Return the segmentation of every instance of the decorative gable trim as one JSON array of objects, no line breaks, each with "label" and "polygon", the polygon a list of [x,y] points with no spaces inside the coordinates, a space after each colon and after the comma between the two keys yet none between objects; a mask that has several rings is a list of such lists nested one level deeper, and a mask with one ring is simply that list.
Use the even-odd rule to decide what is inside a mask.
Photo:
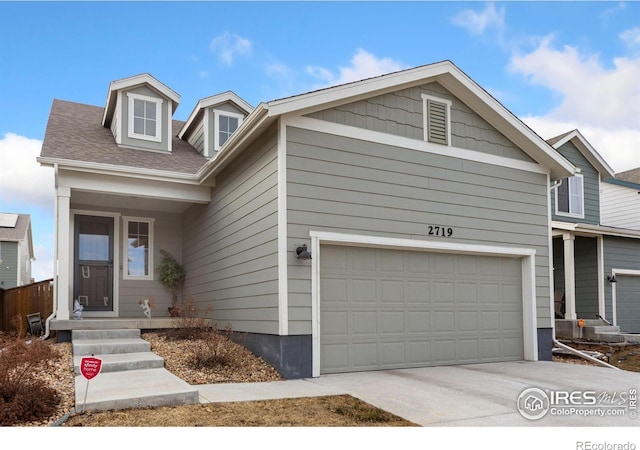
[{"label": "decorative gable trim", "polygon": [[207,109],[227,102],[231,103],[239,109],[243,111],[248,115],[255,109],[252,106],[232,91],[226,91],[226,92],[209,97],[200,100],[179,132],[177,136],[181,139],[184,139],[189,136],[198,121],[202,120]]}]

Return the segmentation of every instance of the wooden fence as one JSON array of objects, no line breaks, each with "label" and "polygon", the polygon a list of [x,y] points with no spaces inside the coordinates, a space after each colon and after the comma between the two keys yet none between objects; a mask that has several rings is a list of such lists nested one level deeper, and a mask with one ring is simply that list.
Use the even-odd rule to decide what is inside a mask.
[{"label": "wooden fence", "polygon": [[5,290],[0,290],[0,331],[9,331],[15,328],[11,323],[15,316],[20,315],[26,327],[26,315],[39,312],[43,320],[53,313],[53,292],[52,279],[35,283]]}]

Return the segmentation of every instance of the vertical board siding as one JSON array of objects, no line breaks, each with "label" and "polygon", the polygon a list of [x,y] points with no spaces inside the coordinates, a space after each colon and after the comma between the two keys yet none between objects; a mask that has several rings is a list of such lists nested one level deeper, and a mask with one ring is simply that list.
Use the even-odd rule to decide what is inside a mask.
[{"label": "vertical board siding", "polygon": [[575,285],[576,313],[578,318],[593,319],[599,314],[598,297],[598,277],[597,238],[575,237]]},{"label": "vertical board siding", "polygon": [[640,240],[605,236],[603,241],[604,261],[605,293],[605,316],[608,320],[612,319],[612,285],[606,280],[606,276],[611,274],[612,269],[640,270],[640,258],[637,257],[640,253]]},{"label": "vertical board siding", "polygon": [[418,87],[409,88],[309,114],[309,117],[419,140],[424,140],[423,94],[429,95],[452,101],[451,114],[451,146],[527,161],[533,161],[529,157],[481,117],[437,83],[429,83]]},{"label": "vertical board siding", "polygon": [[639,189],[603,182],[601,186],[601,219],[602,225],[610,226],[635,230],[640,230],[640,200]]},{"label": "vertical board siding", "polygon": [[600,191],[599,174],[596,170],[578,150],[573,143],[567,142],[557,150],[558,152],[573,164],[580,169],[583,176],[584,190],[584,218],[578,218],[561,215],[556,214],[556,208],[555,204],[556,198],[556,190],[552,191],[551,197],[552,205],[552,220],[576,223],[584,223],[600,225]]},{"label": "vertical board siding", "polygon": [[[289,274],[289,333],[310,333],[311,284],[310,263],[296,260],[294,250],[297,245],[309,242],[309,230],[326,231],[425,240],[449,239],[455,242],[532,248],[536,250],[536,274],[538,327],[551,327],[547,202],[548,193],[545,175],[527,172],[378,144],[288,127],[287,132],[287,179]],[[452,227],[454,235],[448,238],[427,235],[429,225]]]},{"label": "vertical board siding", "polygon": [[193,205],[183,216],[183,260],[188,274],[184,290],[203,309],[212,309],[213,316],[219,326],[230,324],[235,331],[278,334],[277,204],[277,129],[272,127],[217,177],[210,205]]},{"label": "vertical board siding", "polygon": [[5,289],[16,287],[18,283],[18,242],[10,242],[4,241],[0,243],[0,247],[2,259],[2,265],[0,268],[0,288]]}]

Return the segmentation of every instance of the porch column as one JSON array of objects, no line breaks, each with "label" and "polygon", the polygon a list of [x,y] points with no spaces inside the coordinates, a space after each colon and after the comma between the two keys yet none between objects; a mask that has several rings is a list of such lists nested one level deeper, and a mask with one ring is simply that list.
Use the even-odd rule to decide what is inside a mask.
[{"label": "porch column", "polygon": [[575,236],[570,233],[563,233],[564,251],[565,292],[565,319],[576,320],[575,295],[575,255],[574,250],[575,244]]},{"label": "porch column", "polygon": [[70,202],[71,190],[67,187],[57,187],[56,236],[56,252],[57,256],[56,265],[56,287],[57,319],[66,320],[70,319],[71,288],[70,283],[71,279],[69,271],[71,266],[70,243]]}]

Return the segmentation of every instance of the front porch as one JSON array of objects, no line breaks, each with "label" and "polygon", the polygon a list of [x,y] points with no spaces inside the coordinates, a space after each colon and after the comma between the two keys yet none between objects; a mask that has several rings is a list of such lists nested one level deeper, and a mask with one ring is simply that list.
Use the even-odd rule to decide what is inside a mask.
[{"label": "front porch", "polygon": [[[50,330],[56,332],[58,342],[71,342],[71,332],[75,330],[102,330],[125,329],[154,330],[173,328],[179,327],[181,323],[179,318],[163,317],[149,319],[145,317],[133,317],[129,318],[87,318],[79,320],[68,320],[52,319],[50,323]],[[211,319],[204,319],[209,321],[212,326]]]}]

